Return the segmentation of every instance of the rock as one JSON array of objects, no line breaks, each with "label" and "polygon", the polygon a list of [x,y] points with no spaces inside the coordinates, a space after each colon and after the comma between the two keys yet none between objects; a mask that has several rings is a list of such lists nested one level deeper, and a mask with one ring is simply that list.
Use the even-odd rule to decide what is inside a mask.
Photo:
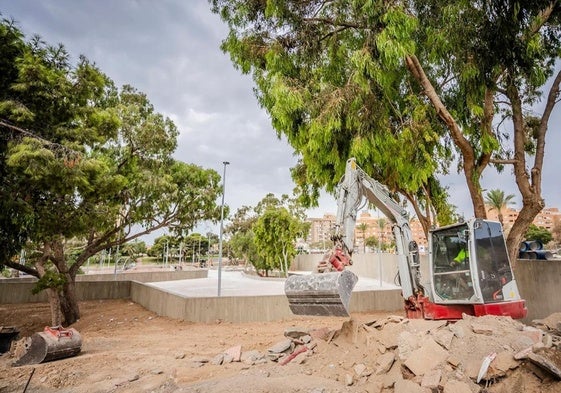
[{"label": "rock", "polygon": [[385,374],[389,371],[395,360],[395,354],[392,352],[388,352],[376,358],[376,369],[375,374],[378,375]]},{"label": "rock", "polygon": [[[202,363],[206,363],[210,362],[211,359],[209,357],[201,356],[195,356],[189,359],[192,362]],[[184,358],[184,355],[183,356]]]},{"label": "rock", "polygon": [[232,363],[234,360],[232,356],[230,354],[224,353],[223,356],[223,364]]},{"label": "rock", "polygon": [[450,324],[449,328],[454,334],[457,337],[461,339],[461,338],[465,337],[465,332],[463,327],[460,323]]},{"label": "rock", "polygon": [[525,336],[531,339],[533,344],[540,343],[542,342],[543,332],[543,331],[534,327],[526,326],[524,326],[523,330],[521,333],[521,335]]},{"label": "rock", "polygon": [[293,340],[287,339],[282,341],[281,341],[276,344],[272,347],[267,350],[271,353],[282,353],[287,352],[287,351],[292,349],[294,345],[292,341]]},{"label": "rock", "polygon": [[413,351],[404,364],[408,368],[417,376],[422,375],[437,367],[441,362],[445,361],[448,356],[448,352],[445,350],[431,338],[427,338],[417,350]]},{"label": "rock", "polygon": [[440,381],[442,377],[442,371],[439,369],[434,369],[436,370],[432,370],[424,375],[421,382],[421,387],[423,387],[431,389],[437,389],[440,383]]},{"label": "rock", "polygon": [[471,325],[472,331],[477,334],[493,335],[494,331],[493,327],[485,324],[476,322],[472,322]]},{"label": "rock", "polygon": [[527,356],[533,363],[546,370],[552,374],[556,376],[557,379],[561,379],[561,351],[556,350],[552,349],[545,349],[537,353],[531,353]]},{"label": "rock", "polygon": [[518,352],[514,355],[514,359],[518,360],[525,359],[527,358],[529,354],[533,352],[533,347],[531,346],[528,347]]},{"label": "rock", "polygon": [[394,386],[394,393],[430,393],[430,390],[424,388],[410,380],[406,380],[402,379],[402,380],[397,381]]},{"label": "rock", "polygon": [[359,377],[366,371],[367,367],[362,363],[358,364],[356,364],[353,368],[356,375]]},{"label": "rock", "polygon": [[401,362],[398,360],[393,363],[393,365],[389,371],[384,377],[383,375],[383,387],[386,388],[392,388],[396,382],[403,379],[403,377],[401,369]]},{"label": "rock", "polygon": [[379,343],[380,343],[387,349],[392,349],[398,347],[398,339],[401,333],[404,329],[403,324],[387,324],[382,330],[378,332],[375,336]]},{"label": "rock", "polygon": [[517,368],[519,364],[510,351],[504,351],[499,353],[498,353],[492,364],[494,368],[499,370],[505,372],[511,369]]},{"label": "rock", "polygon": [[186,355],[184,354],[186,353],[178,353],[174,355],[175,359],[184,359]]},{"label": "rock", "polygon": [[454,333],[448,329],[438,329],[433,335],[433,337],[435,341],[446,349],[449,350],[453,339],[454,337]]},{"label": "rock", "polygon": [[451,355],[445,360],[455,368],[457,368],[461,362],[459,358],[454,355]]},{"label": "rock", "polygon": [[241,345],[240,345],[229,348],[225,351],[224,352],[225,355],[228,355],[232,357],[232,361],[235,362],[239,362],[241,359],[241,352],[242,348]]},{"label": "rock", "polygon": [[354,382],[353,377],[351,374],[346,374],[345,377],[345,384],[346,386],[350,386],[353,385]]},{"label": "rock", "polygon": [[290,327],[285,330],[284,335],[284,336],[288,338],[299,339],[304,336],[309,335],[310,333],[309,329],[305,328],[297,327]]},{"label": "rock", "polygon": [[552,335],[547,333],[548,334],[544,334],[542,341],[545,347],[547,348],[551,348],[553,345],[553,339]]},{"label": "rock", "polygon": [[401,361],[405,361],[411,354],[414,350],[419,349],[420,341],[418,336],[408,331],[404,331],[399,335],[398,340],[398,351],[397,349],[398,356]]},{"label": "rock", "polygon": [[264,355],[259,352],[260,351],[255,350],[251,350],[251,351],[242,352],[240,360],[246,364],[252,365],[256,363],[259,360],[264,358]]},{"label": "rock", "polygon": [[224,354],[217,354],[210,362],[210,364],[215,365],[222,365],[224,362]]}]

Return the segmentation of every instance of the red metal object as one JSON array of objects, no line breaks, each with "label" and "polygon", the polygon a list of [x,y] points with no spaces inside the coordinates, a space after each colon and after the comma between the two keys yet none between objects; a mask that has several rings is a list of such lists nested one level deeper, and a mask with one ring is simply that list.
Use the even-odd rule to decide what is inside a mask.
[{"label": "red metal object", "polygon": [[336,247],[334,251],[330,257],[329,256],[329,261],[334,268],[338,271],[343,271],[346,266],[351,265],[352,265],[352,261],[349,257],[345,255],[340,247]]},{"label": "red metal object", "polygon": [[504,316],[509,316],[515,319],[521,319],[526,317],[527,313],[527,309],[524,300],[517,301],[513,301],[495,303],[479,304],[473,305],[474,311],[475,316],[491,315]]},{"label": "red metal object", "polygon": [[62,326],[56,326],[50,327],[46,326],[43,331],[52,335],[57,338],[64,337],[72,337],[73,333],[71,330],[63,328]]},{"label": "red metal object", "polygon": [[406,316],[411,319],[416,319],[421,318],[433,320],[455,320],[462,319],[463,314],[474,316],[492,315],[501,316],[509,316],[515,319],[520,319],[526,317],[527,311],[524,300],[483,304],[452,304],[444,305],[432,303],[427,297],[420,295],[416,298],[411,298],[405,301],[405,306]]}]

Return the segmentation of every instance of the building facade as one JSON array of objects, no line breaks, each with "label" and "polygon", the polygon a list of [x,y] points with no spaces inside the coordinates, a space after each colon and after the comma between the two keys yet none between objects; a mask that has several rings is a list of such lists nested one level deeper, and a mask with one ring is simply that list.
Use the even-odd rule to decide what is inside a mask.
[{"label": "building facade", "polygon": [[[385,216],[376,214],[375,216],[366,211],[360,213],[356,220],[355,231],[355,251],[360,253],[372,251],[365,245],[367,238],[373,237],[381,242],[385,246],[380,248],[391,248],[391,245],[395,243],[392,231],[391,223]],[[313,245],[317,249],[328,250],[331,246],[331,236],[334,230],[336,216],[333,214],[326,214],[321,218],[308,218],[307,221],[311,223],[310,231],[306,240],[307,245]],[[544,208],[536,217],[533,222],[537,226],[552,231],[555,225],[559,225],[561,221],[561,213],[558,208]],[[414,218],[410,222],[410,226],[413,238],[418,244],[420,252],[423,253],[428,249],[428,242],[423,230],[421,223],[418,219]],[[506,232],[511,228],[519,214],[518,210],[511,208],[505,208],[503,211],[503,225]],[[498,214],[496,210],[490,210],[488,207],[487,212],[488,219],[498,221]]]}]

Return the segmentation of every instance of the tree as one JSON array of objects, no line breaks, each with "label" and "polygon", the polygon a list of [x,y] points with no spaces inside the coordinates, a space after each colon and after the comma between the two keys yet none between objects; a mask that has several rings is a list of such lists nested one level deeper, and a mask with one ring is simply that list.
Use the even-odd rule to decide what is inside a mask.
[{"label": "tree", "polygon": [[488,206],[489,204],[490,210],[496,210],[498,215],[499,222],[503,225],[503,210],[510,204],[515,202],[511,200],[514,198],[514,194],[505,195],[504,191],[498,189],[494,189],[487,192],[485,197],[485,201]]},{"label": "tree", "polygon": [[[47,289],[52,309],[54,325],[74,323],[80,316],[75,290],[75,277],[80,268],[90,257],[103,250],[124,244],[160,228],[173,227],[191,228],[200,220],[217,220],[221,213],[215,202],[221,192],[219,173],[175,160],[171,155],[176,147],[177,130],[172,121],[157,113],[145,95],[128,86],[116,90],[111,80],[82,56],[76,65],[71,65],[63,46],[49,46],[36,37],[28,43],[21,42],[23,48],[13,61],[18,73],[0,73],[3,85],[8,86],[0,102],[0,116],[6,119],[0,126],[9,139],[1,148],[1,166],[7,175],[3,184],[2,203],[16,207],[9,214],[27,223],[25,235],[29,264],[24,265],[10,259],[1,261],[8,266],[39,277],[38,287]],[[85,242],[81,252],[68,256],[64,244],[73,237]],[[10,66],[0,61],[0,66]]]},{"label": "tree", "polygon": [[283,194],[280,199],[271,193],[265,196],[255,207],[243,206],[236,211],[225,231],[231,235],[229,243],[234,254],[249,262],[259,271],[264,271],[266,276],[270,270],[279,269],[285,272],[289,269],[288,262],[296,255],[295,242],[297,238],[306,236],[310,226],[305,221],[305,213],[303,207],[295,200]]},{"label": "tree", "polygon": [[552,234],[547,229],[539,227],[533,224],[529,226],[528,230],[525,235],[525,240],[532,240],[539,241],[544,245],[550,242],[553,238]]},{"label": "tree", "polygon": [[[268,111],[277,134],[286,136],[288,141],[301,156],[301,162],[293,171],[294,178],[309,202],[316,200],[320,186],[331,191],[344,170],[345,160],[351,156],[372,176],[403,196],[411,203],[426,232],[430,224],[430,213],[436,212],[441,225],[454,215],[446,201],[447,194],[438,182],[438,174],[446,175],[457,157],[458,169],[463,173],[476,217],[487,217],[480,180],[487,168],[493,166],[500,171],[511,165],[522,200],[522,209],[507,238],[511,258],[516,255],[518,245],[530,223],[544,206],[541,189],[545,141],[549,120],[558,98],[561,73],[554,68],[561,49],[560,29],[561,8],[557,2],[530,1],[524,2],[474,2],[433,0],[372,2],[300,0],[275,1],[245,0],[211,0],[212,8],[228,25],[230,31],[222,46],[242,72],[253,74],[258,102]],[[542,94],[545,98],[542,112],[536,115],[536,104]]]},{"label": "tree", "polygon": [[289,267],[289,263],[296,255],[295,241],[300,231],[300,221],[289,213],[288,209],[284,207],[278,208],[269,208],[258,218],[253,230],[255,234],[255,243],[257,252],[263,265],[261,268],[267,272],[272,269],[279,269],[286,275]]},{"label": "tree", "polygon": [[366,251],[366,232],[368,228],[368,224],[363,222],[357,225],[357,230],[362,234],[363,246],[363,253],[367,252]]}]

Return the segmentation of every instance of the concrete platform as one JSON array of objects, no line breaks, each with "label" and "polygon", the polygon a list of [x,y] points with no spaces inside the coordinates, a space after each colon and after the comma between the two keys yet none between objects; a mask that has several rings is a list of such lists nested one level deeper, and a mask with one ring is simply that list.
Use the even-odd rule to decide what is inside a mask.
[{"label": "concrete platform", "polygon": [[[284,278],[262,278],[245,274],[240,270],[227,270],[223,269],[221,273],[221,296],[229,297],[250,296],[284,295]],[[151,283],[146,284],[183,297],[213,297],[218,296],[218,270],[209,270],[207,278],[201,278]],[[380,287],[380,281],[375,279],[363,277],[360,277],[353,291],[354,292],[389,290],[396,290],[401,288],[391,284],[382,282]],[[309,272],[297,272],[301,274],[312,274]]]}]

